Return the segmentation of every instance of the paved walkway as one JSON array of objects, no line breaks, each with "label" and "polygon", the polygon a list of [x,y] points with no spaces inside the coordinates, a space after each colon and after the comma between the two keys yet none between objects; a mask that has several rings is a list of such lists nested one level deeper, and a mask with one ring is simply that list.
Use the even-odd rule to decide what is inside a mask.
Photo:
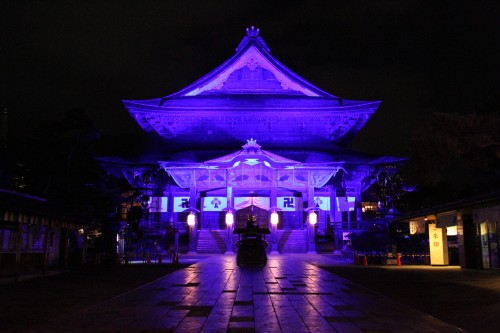
[{"label": "paved walkway", "polygon": [[270,256],[266,267],[237,267],[234,255],[216,255],[201,260],[188,268],[177,271],[160,279],[76,314],[49,323],[31,332],[244,332],[460,332],[464,331],[405,305],[390,300],[313,265],[334,263],[332,258],[319,255],[284,255]]}]

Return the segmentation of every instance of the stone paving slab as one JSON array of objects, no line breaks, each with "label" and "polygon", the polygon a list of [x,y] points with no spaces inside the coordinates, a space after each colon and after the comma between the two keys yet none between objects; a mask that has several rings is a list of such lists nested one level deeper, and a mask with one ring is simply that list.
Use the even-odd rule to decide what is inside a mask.
[{"label": "stone paving slab", "polygon": [[328,264],[330,259],[326,256],[316,255],[271,255],[265,267],[237,267],[235,256],[215,255],[200,261],[185,269],[177,271],[160,279],[68,317],[48,323],[30,332],[244,332],[400,332],[465,332],[460,329],[402,304],[398,303],[317,267],[316,264]]}]

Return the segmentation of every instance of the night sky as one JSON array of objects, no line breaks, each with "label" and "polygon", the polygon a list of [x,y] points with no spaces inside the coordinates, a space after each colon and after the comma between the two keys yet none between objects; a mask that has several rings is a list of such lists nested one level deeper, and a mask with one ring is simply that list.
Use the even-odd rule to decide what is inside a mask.
[{"label": "night sky", "polygon": [[382,0],[350,1],[287,1],[278,6],[275,1],[127,1],[41,1],[5,0],[0,2],[0,40],[1,106],[9,111],[9,136],[21,136],[32,129],[34,124],[59,119],[68,110],[78,108],[86,111],[104,135],[133,135],[140,130],[121,103],[121,99],[147,99],[170,95],[206,74],[233,55],[248,26],[256,26],[274,56],[292,70],[325,91],[345,99],[382,100],[382,105],[353,143],[352,149],[381,154],[406,155],[412,130],[434,112],[499,112],[500,100],[499,70],[500,18],[500,1],[472,1],[466,5],[462,1]]}]

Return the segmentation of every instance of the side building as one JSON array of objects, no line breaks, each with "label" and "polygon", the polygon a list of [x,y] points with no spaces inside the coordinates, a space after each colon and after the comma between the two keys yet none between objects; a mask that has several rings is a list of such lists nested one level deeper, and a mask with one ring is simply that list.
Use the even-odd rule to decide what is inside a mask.
[{"label": "side building", "polygon": [[436,266],[458,265],[467,269],[500,269],[500,243],[499,239],[500,223],[500,191],[444,204],[399,217],[393,220],[394,230],[399,230],[402,236],[412,243],[426,242],[425,247],[430,253],[429,264]]},{"label": "side building", "polygon": [[27,275],[38,274],[46,274],[48,270],[61,269],[67,269],[74,265],[80,265],[85,257],[85,239],[84,235],[85,225],[80,221],[65,216],[52,207],[45,199],[5,189],[0,189],[0,279],[9,278],[19,279]]}]

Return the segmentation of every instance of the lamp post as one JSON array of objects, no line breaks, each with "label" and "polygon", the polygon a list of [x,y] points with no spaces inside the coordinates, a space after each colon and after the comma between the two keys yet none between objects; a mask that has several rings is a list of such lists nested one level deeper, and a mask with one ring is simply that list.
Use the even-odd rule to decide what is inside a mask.
[{"label": "lamp post", "polygon": [[231,209],[228,209],[226,213],[225,220],[227,228],[227,248],[226,253],[229,254],[233,253],[232,246],[232,229],[234,222],[234,217],[233,213]]},{"label": "lamp post", "polygon": [[308,211],[308,237],[309,241],[308,248],[308,254],[314,254],[316,253],[315,240],[315,225],[317,224],[318,220],[318,216],[316,212],[316,211],[320,210],[319,208],[315,207],[311,207],[305,210]]},{"label": "lamp post", "polygon": [[272,232],[273,233],[272,240],[272,245],[271,254],[278,254],[277,247],[276,238],[277,230],[277,226],[279,222],[279,216],[276,210],[274,210],[271,214],[270,220],[271,218]]},{"label": "lamp post", "polygon": [[184,212],[189,212],[189,214],[187,217],[187,222],[189,229],[189,234],[188,253],[190,254],[195,252],[195,240],[197,225],[196,227],[197,222],[196,215],[199,211],[198,210],[193,208],[189,208],[189,209],[184,210]]},{"label": "lamp post", "polygon": [[194,252],[194,227],[196,223],[196,217],[194,213],[192,212],[188,215],[187,219],[187,223],[189,228],[189,238],[188,249],[188,253],[190,253]]}]

